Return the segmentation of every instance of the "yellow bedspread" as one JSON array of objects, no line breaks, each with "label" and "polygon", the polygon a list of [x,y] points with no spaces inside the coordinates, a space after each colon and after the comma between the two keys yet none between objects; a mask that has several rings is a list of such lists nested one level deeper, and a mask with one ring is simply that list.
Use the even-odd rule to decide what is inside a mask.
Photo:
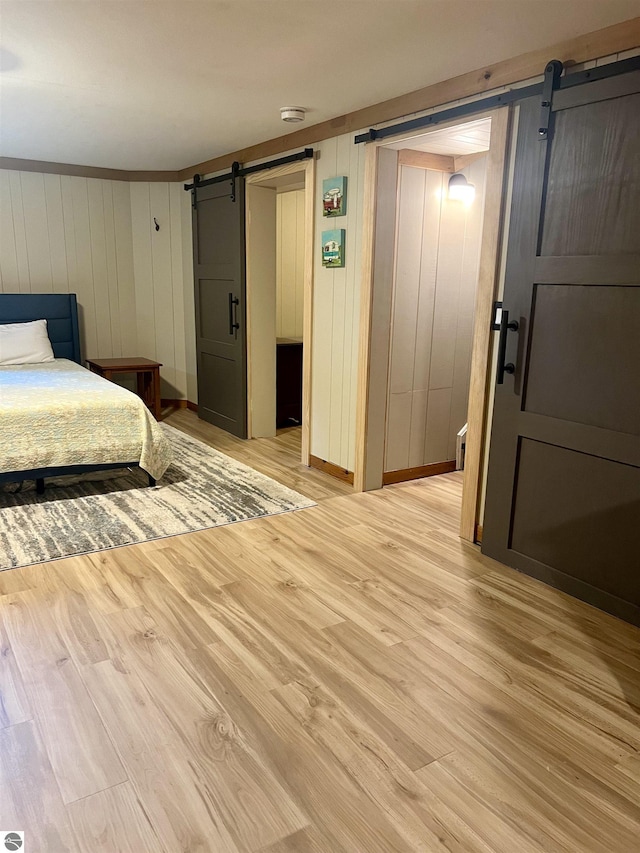
[{"label": "yellow bedspread", "polygon": [[0,473],[62,466],[136,462],[154,478],[159,479],[168,467],[171,456],[170,446],[156,421],[141,399],[131,392],[66,359],[57,359],[53,362],[32,365],[0,366]]}]

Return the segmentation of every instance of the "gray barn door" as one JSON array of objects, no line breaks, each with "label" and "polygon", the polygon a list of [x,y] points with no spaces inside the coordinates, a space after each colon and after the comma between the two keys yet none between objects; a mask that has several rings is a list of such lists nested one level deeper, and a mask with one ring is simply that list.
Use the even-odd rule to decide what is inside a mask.
[{"label": "gray barn door", "polygon": [[503,307],[519,328],[502,331],[506,344],[503,361],[510,371],[496,388],[482,552],[636,624],[640,624],[640,72],[634,71],[555,92],[548,141],[540,141],[540,99],[521,102]]},{"label": "gray barn door", "polygon": [[193,232],[197,366],[198,380],[198,411],[199,417],[241,438],[247,437],[246,369],[245,268],[245,191],[243,178],[236,178],[235,202],[231,198],[231,184],[227,181],[194,189]]}]

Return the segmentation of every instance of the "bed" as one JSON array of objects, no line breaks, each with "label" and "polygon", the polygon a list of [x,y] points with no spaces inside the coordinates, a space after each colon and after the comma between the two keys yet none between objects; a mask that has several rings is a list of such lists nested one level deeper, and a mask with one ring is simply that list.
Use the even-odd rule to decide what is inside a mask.
[{"label": "bed", "polygon": [[35,364],[0,365],[0,483],[35,479],[38,492],[43,492],[45,478],[128,467],[137,467],[147,472],[149,485],[154,486],[170,463],[170,446],[155,419],[140,398],[131,392],[82,367],[80,349],[77,300],[75,294],[0,294],[0,325],[19,323],[45,319],[55,361]]}]

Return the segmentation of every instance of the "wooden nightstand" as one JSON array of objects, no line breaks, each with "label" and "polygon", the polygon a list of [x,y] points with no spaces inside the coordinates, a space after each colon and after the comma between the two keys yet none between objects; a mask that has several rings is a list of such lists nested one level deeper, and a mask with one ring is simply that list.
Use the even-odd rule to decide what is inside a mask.
[{"label": "wooden nightstand", "polygon": [[114,373],[136,373],[137,392],[154,415],[156,419],[160,420],[161,410],[160,385],[159,369],[163,364],[141,357],[125,358],[88,359],[87,364],[90,370],[111,381]]}]

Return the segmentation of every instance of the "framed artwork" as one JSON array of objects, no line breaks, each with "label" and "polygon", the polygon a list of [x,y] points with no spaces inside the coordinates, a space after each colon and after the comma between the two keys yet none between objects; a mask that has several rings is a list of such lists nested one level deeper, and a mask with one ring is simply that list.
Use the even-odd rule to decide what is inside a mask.
[{"label": "framed artwork", "polygon": [[329,268],[333,268],[344,267],[345,257],[344,259],[345,229],[335,229],[322,232],[322,266]]},{"label": "framed artwork", "polygon": [[334,216],[342,216],[346,214],[346,207],[347,177],[341,176],[323,180],[323,216],[327,217]]}]

